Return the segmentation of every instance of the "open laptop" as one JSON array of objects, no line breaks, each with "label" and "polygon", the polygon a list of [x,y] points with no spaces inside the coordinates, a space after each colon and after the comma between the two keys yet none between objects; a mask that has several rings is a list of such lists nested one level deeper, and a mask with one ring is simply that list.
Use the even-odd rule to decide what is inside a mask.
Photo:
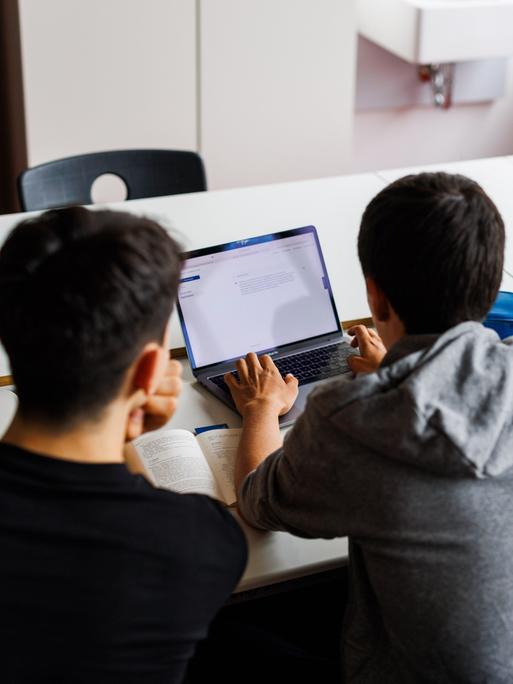
[{"label": "open laptop", "polygon": [[355,351],[344,338],[315,226],[307,226],[197,250],[186,253],[178,294],[178,311],[191,367],[196,380],[224,403],[236,409],[223,377],[226,372],[234,372],[236,361],[251,351],[270,354],[282,374],[293,373],[299,380],[299,395],[292,409],[279,420],[282,426],[290,425],[304,409],[307,397],[313,388],[339,374],[350,373],[346,358]]}]

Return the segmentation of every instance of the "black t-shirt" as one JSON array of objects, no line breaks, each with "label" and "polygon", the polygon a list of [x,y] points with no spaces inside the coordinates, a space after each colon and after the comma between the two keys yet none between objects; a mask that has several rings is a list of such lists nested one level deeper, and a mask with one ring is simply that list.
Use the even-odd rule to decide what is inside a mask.
[{"label": "black t-shirt", "polygon": [[153,488],[142,476],[132,476],[123,464],[86,464],[50,458],[0,443],[0,681],[9,684],[44,682],[55,684],[102,683],[143,684],[170,684],[181,681],[197,642],[206,636],[209,623],[233,590],[246,564],[246,545],[242,531],[230,513],[209,497],[198,495],[181,495]]}]

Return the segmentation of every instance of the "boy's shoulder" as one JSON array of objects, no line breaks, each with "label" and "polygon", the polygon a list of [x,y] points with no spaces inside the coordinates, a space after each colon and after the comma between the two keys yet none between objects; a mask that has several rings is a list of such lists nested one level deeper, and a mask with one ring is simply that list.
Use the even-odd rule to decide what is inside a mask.
[{"label": "boy's shoulder", "polygon": [[199,494],[182,494],[160,489],[154,489],[151,498],[160,505],[146,507],[146,530],[150,525],[158,527],[155,547],[162,556],[169,558],[174,566],[177,562],[188,572],[193,570],[194,582],[212,582],[230,592],[240,578],[247,563],[248,551],[246,537],[240,525],[231,511],[223,504],[205,495]]},{"label": "boy's shoulder", "polygon": [[384,388],[391,384],[387,373],[379,370],[373,373],[354,375],[347,374],[324,383],[313,390],[310,395],[308,401],[309,410],[316,413],[321,417],[328,418],[332,415],[350,406],[355,403],[371,397],[378,392],[382,392]]},{"label": "boy's shoulder", "polygon": [[311,402],[319,412],[329,415],[343,409],[356,402],[371,399],[376,395],[386,398],[387,391],[407,387],[414,394],[425,386],[434,391],[432,375],[439,378],[441,385],[460,383],[462,374],[470,379],[474,375],[494,377],[509,372],[513,378],[512,366],[513,356],[513,336],[501,341],[494,332],[475,322],[465,322],[439,335],[406,336],[387,354],[381,367],[372,373],[360,374],[356,376],[346,375],[332,380],[315,389],[310,396]]},{"label": "boy's shoulder", "polygon": [[140,501],[142,505],[139,510],[149,523],[157,521],[161,534],[165,539],[171,530],[180,530],[180,538],[198,542],[202,539],[208,547],[206,539],[211,538],[219,548],[231,548],[236,550],[236,556],[241,550],[245,555],[246,547],[246,540],[242,529],[229,509],[225,505],[210,497],[202,494],[184,494],[154,487],[142,475],[136,475],[136,487],[141,497]]},{"label": "boy's shoulder", "polygon": [[438,336],[427,345],[419,338],[416,350],[412,347],[411,340],[405,340],[376,372],[349,380],[332,382],[313,394],[309,414],[317,419],[316,424],[331,443],[340,444],[342,439],[399,461],[448,476],[488,477],[505,473],[513,467],[513,346],[501,342],[495,333],[474,322],[465,322]]}]

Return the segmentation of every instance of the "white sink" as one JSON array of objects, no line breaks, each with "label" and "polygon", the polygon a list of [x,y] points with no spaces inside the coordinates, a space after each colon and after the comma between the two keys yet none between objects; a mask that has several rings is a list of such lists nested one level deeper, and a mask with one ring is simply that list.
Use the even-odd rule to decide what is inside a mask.
[{"label": "white sink", "polygon": [[513,0],[357,0],[359,29],[362,35],[407,61],[418,64],[432,64],[497,58],[513,55]]}]

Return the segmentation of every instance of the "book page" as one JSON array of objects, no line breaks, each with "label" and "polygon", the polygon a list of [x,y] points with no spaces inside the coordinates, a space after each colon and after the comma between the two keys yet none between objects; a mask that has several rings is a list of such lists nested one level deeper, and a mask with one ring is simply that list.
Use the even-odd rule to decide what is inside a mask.
[{"label": "book page", "polygon": [[224,501],[230,506],[236,502],[236,495],[234,483],[234,472],[236,455],[241,433],[241,429],[221,429],[219,430],[210,430],[201,434],[196,438],[202,449],[206,459],[216,479],[223,496]]},{"label": "book page", "polygon": [[182,493],[197,493],[206,494],[219,500],[224,501],[222,492],[194,436],[186,430],[174,429],[147,434],[135,439],[133,443],[155,485],[159,487]]}]

